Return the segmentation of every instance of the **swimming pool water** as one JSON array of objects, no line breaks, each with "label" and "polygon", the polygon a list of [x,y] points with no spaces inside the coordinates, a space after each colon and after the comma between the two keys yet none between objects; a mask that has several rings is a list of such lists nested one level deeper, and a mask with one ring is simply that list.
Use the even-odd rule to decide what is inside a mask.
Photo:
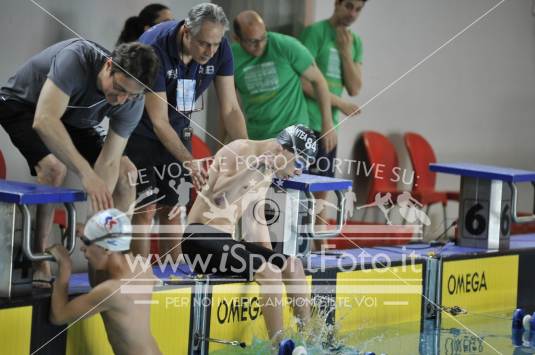
[{"label": "swimming pool water", "polygon": [[[323,336],[316,330],[317,336],[307,341],[300,336],[292,333],[298,345],[305,345],[309,355],[329,354],[354,355],[372,351],[377,355],[383,354],[392,355],[454,355],[477,354],[535,354],[535,349],[529,346],[529,331],[525,331],[523,335],[523,344],[519,346],[514,346],[512,340],[511,319],[513,310],[502,310],[488,313],[470,313],[453,316],[443,313],[441,326],[439,330],[429,327],[421,326],[420,322],[402,323],[395,326],[368,328],[364,325],[356,326],[354,330],[342,332],[334,328],[336,335],[331,339],[331,348],[325,345],[328,336]],[[268,341],[255,340],[246,349],[239,349],[230,347],[224,350],[213,352],[213,354],[270,354],[270,345]],[[421,327],[426,330],[420,332]]]}]

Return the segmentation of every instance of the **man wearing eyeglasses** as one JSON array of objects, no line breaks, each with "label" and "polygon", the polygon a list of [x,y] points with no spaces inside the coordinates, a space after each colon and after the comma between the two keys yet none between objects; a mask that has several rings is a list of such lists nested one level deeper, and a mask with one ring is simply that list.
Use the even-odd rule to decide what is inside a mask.
[{"label": "man wearing eyeglasses", "polygon": [[[364,6],[366,0],[334,0],[334,13],[329,19],[317,22],[304,29],[300,36],[300,40],[307,48],[313,56],[317,64],[327,81],[331,95],[332,113],[335,125],[339,122],[338,115],[341,110],[346,116],[359,114],[359,107],[350,101],[342,98],[342,93],[345,89],[350,96],[356,96],[360,91],[362,84],[361,64],[362,60],[362,42],[359,36],[352,33],[349,28],[357,19]],[[304,78],[302,83],[306,98],[307,107],[310,118],[310,127],[318,134],[322,129],[322,118],[320,108],[311,84]],[[334,177],[335,173],[336,146],[329,152],[320,145],[317,162],[310,168],[310,173],[323,176]],[[322,225],[327,224],[327,214],[324,209],[316,219],[316,225]],[[325,200],[328,192],[316,192],[315,197],[319,200]],[[314,244],[317,250],[321,247],[322,241],[316,240]]]},{"label": "man wearing eyeglasses", "polygon": [[318,97],[326,134],[325,143],[330,150],[336,145],[336,134],[327,133],[332,126],[332,117],[330,107],[330,96],[326,82],[307,49],[297,39],[284,35],[267,31],[263,20],[256,12],[248,10],[240,13],[233,22],[236,42],[232,46],[236,67],[235,73],[236,83],[247,119],[247,129],[250,139],[259,140],[273,138],[288,125],[297,124],[309,125],[309,118],[304,95],[301,87],[300,78],[304,77],[311,82]]},{"label": "man wearing eyeglasses", "polygon": [[[134,199],[134,189],[129,185],[128,172],[136,172],[131,162],[122,156],[128,137],[140,120],[143,108],[144,85],[151,85],[158,66],[158,60],[152,48],[139,43],[121,44],[111,54],[96,43],[77,38],[60,42],[51,46],[29,59],[0,90],[0,123],[26,160],[32,175],[37,177],[37,182],[54,186],[62,186],[68,168],[78,175],[91,203],[94,212],[115,206],[126,211]],[[34,252],[43,252],[47,237],[51,230],[53,205],[38,205]],[[42,280],[46,282],[33,282],[36,287],[49,287],[50,270],[47,262],[39,262],[34,265],[34,280]],[[106,117],[110,117],[110,130],[104,140],[94,128]]]},{"label": "man wearing eyeglasses", "polygon": [[255,11],[242,11],[233,22],[236,42],[232,46],[237,68],[235,72],[237,86],[247,119],[247,128],[248,134],[251,139],[261,140],[275,137],[286,126],[294,124],[303,124],[309,127],[309,116],[303,91],[301,85],[301,77],[311,83],[312,89],[316,95],[320,109],[322,124],[322,130],[318,133],[318,137],[323,135],[322,142],[328,152],[336,146],[336,135],[333,129],[330,96],[327,84],[309,52],[297,39],[288,36],[272,32],[268,32],[262,19]]},{"label": "man wearing eyeglasses", "polygon": [[[150,332],[150,305],[153,287],[160,282],[152,272],[152,267],[145,268],[136,262],[129,251],[131,238],[131,227],[129,219],[124,213],[116,209],[109,209],[96,214],[87,223],[81,240],[83,244],[80,249],[93,269],[105,272],[109,275],[108,279],[93,288],[87,293],[69,300],[68,288],[72,270],[72,263],[68,253],[63,245],[55,245],[46,251],[53,255],[58,264],[58,274],[51,294],[50,321],[56,325],[72,323],[99,313],[103,319],[108,339],[115,354],[161,354],[156,341]],[[129,286],[145,290],[142,292],[124,292]]]},{"label": "man wearing eyeglasses", "polygon": [[[191,153],[192,130],[190,121],[192,112],[202,109],[204,104],[202,94],[213,81],[219,104],[220,116],[231,139],[246,138],[245,121],[237,100],[234,84],[234,70],[232,54],[227,40],[223,37],[228,25],[228,21],[221,7],[210,3],[204,3],[193,7],[184,21],[169,21],[156,25],[143,34],[139,40],[152,46],[156,51],[162,64],[154,85],[146,96],[145,111],[142,119],[126,149],[128,155],[139,170],[137,185],[138,202],[133,219],[134,225],[147,225],[147,233],[156,213],[160,225],[176,228],[182,216],[175,207],[180,200],[178,194],[182,189],[176,188],[182,179],[193,184],[198,190],[204,184],[207,176],[202,164],[194,159]],[[160,236],[160,252],[165,253],[169,251],[174,260],[180,256],[179,233],[167,233]],[[146,233],[138,233],[135,237],[132,247],[133,253],[148,256],[150,244]]]}]

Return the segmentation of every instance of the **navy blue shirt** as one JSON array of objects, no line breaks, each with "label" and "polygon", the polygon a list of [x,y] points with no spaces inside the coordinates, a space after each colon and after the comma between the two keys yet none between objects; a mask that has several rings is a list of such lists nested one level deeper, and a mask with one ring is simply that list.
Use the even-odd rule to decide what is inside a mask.
[{"label": "navy blue shirt", "polygon": [[[151,28],[139,38],[140,42],[152,46],[160,60],[160,69],[151,89],[155,92],[167,92],[169,122],[181,138],[182,129],[189,126],[189,114],[177,112],[176,94],[177,88],[178,79],[196,79],[195,99],[201,96],[216,76],[227,76],[234,75],[234,66],[232,52],[227,39],[223,38],[215,55],[205,64],[199,64],[192,59],[187,66],[181,62],[179,52],[180,46],[178,32],[185,21],[166,21]],[[133,133],[157,140],[149,117],[145,109],[142,119]]]}]

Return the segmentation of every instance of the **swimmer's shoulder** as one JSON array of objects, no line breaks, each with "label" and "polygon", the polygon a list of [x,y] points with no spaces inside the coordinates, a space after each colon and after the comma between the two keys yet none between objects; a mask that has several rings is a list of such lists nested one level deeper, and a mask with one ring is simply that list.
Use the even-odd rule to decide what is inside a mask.
[{"label": "swimmer's shoulder", "polygon": [[232,155],[230,156],[241,155],[246,155],[253,151],[251,143],[252,141],[245,139],[238,139],[231,142],[223,147],[216,153],[216,157],[221,156],[225,156]]},{"label": "swimmer's shoulder", "polygon": [[217,170],[223,168],[232,170],[246,157],[254,154],[254,148],[250,140],[242,139],[238,139],[228,144],[223,147],[215,154],[213,163],[212,167]]},{"label": "swimmer's shoulder", "polygon": [[91,292],[97,294],[107,296],[113,295],[115,291],[120,292],[121,288],[123,284],[120,280],[116,279],[109,279],[102,282],[96,286],[91,290]]},{"label": "swimmer's shoulder", "polygon": [[121,289],[122,284],[120,280],[109,279],[102,282],[91,289],[87,296],[90,303],[93,307],[100,309],[100,311],[104,311],[116,308],[122,294]]}]

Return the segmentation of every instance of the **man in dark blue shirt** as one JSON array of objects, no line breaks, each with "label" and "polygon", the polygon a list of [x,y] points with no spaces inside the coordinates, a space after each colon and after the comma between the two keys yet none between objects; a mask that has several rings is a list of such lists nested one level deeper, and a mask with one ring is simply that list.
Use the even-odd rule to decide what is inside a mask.
[{"label": "man in dark blue shirt", "polygon": [[[207,2],[191,8],[185,21],[170,21],[159,24],[151,28],[140,37],[139,41],[153,46],[160,60],[161,66],[151,93],[146,94],[145,109],[142,120],[134,132],[126,150],[127,154],[139,170],[137,185],[137,205],[133,218],[133,224],[150,226],[156,210],[160,225],[178,226],[181,214],[177,214],[178,192],[185,190],[179,188],[185,176],[187,184],[191,179],[197,190],[203,185],[207,175],[200,163],[194,159],[191,153],[191,136],[190,119],[191,113],[198,110],[196,102],[213,80],[218,99],[220,116],[231,139],[247,138],[244,117],[239,106],[235,90],[233,74],[234,70],[232,54],[228,41],[223,36],[228,27],[228,21],[221,7]],[[179,245],[180,233],[166,233],[160,244],[160,250],[164,252],[169,251],[175,261],[180,255]],[[134,254],[148,255],[150,245],[145,233],[139,233],[133,237],[132,250]]]}]

